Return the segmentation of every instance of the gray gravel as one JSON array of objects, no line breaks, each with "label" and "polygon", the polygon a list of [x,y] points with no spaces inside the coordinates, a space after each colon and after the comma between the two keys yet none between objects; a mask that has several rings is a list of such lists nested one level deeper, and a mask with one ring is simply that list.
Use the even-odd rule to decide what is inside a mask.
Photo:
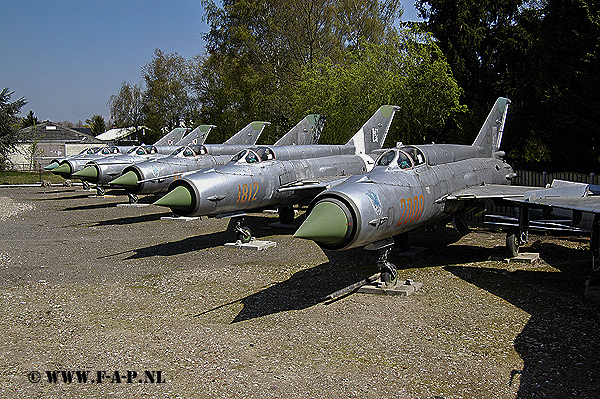
[{"label": "gray gravel", "polygon": [[[259,253],[222,247],[231,237],[225,220],[161,221],[165,209],[150,206],[145,208],[115,207],[127,197],[87,198],[90,193],[74,188],[0,188],[0,303],[3,313],[0,324],[4,338],[0,344],[0,397],[14,398],[79,397],[226,398],[348,398],[600,398],[599,303],[583,300],[583,286],[590,262],[587,237],[566,239],[533,236],[529,250],[541,252],[543,260],[531,265],[489,261],[489,257],[500,250],[504,235],[479,228],[461,238],[451,233],[418,232],[412,239],[414,244],[430,248],[416,259],[391,258],[400,268],[401,277],[423,282],[423,289],[413,296],[403,298],[353,294],[332,303],[315,303],[316,299],[374,273],[374,255],[366,251],[324,252],[312,242],[292,239],[289,231],[267,226],[276,219],[270,215],[254,214],[247,219],[259,238],[275,241],[278,247]],[[107,371],[102,383],[61,383],[48,383],[46,370],[90,370],[90,380],[100,371]],[[164,383],[127,383],[127,371],[161,370]],[[113,375],[119,370],[120,382]]]}]

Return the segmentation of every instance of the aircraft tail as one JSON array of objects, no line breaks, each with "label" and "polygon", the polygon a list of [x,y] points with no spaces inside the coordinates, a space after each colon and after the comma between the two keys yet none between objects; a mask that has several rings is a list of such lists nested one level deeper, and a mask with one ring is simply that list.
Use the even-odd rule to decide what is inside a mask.
[{"label": "aircraft tail", "polygon": [[164,136],[155,143],[154,144],[155,146],[174,145],[180,141],[188,130],[187,128],[176,128]]},{"label": "aircraft tail", "polygon": [[319,139],[326,120],[325,115],[313,114],[308,115],[275,143],[274,146],[293,145],[305,145],[318,144]]},{"label": "aircraft tail", "polygon": [[495,153],[499,150],[502,138],[508,108],[511,101],[507,98],[499,97],[496,101],[472,146],[479,146],[485,149],[487,157],[493,157]]},{"label": "aircraft tail", "polygon": [[383,105],[373,115],[350,140],[347,144],[355,146],[357,154],[370,154],[377,150],[381,149],[384,143],[395,113],[399,108],[398,106],[388,105]]},{"label": "aircraft tail", "polygon": [[214,125],[200,125],[193,130],[178,142],[175,144],[179,146],[192,145],[200,145],[204,144],[205,140],[212,128],[217,127]]},{"label": "aircraft tail", "polygon": [[254,121],[249,124],[242,129],[226,141],[223,143],[229,145],[239,144],[250,145],[254,145],[257,141],[265,126],[270,125],[270,122]]}]

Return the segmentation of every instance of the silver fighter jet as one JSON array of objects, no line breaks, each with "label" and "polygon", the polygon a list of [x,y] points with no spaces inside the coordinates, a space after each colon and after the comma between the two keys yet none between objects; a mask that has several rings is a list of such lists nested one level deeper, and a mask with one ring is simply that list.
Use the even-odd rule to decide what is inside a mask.
[{"label": "silver fighter jet", "polygon": [[[232,137],[228,144],[220,145],[188,146],[182,147],[168,157],[134,164],[125,168],[121,176],[110,182],[109,185],[122,187],[127,190],[131,202],[136,202],[138,194],[155,194],[166,192],[170,184],[175,180],[196,171],[223,165],[228,162],[235,153],[239,151],[244,144],[232,145],[239,141]],[[325,116],[312,114],[307,116],[276,142],[274,146],[285,145],[302,145],[317,144],[325,121]]]},{"label": "silver fighter jet", "polygon": [[[85,168],[87,163],[93,160],[102,159],[108,159],[120,155],[124,155],[137,150],[137,147],[131,146],[107,146],[105,147],[94,147],[98,150],[92,151],[86,151],[86,153],[52,160],[50,164],[46,168],[54,173],[66,179],[71,178],[73,174]],[[189,129],[185,128],[175,128],[170,132],[153,144],[158,147],[171,146],[169,152],[173,151],[172,143],[177,143],[177,146],[184,145],[187,143],[183,137]],[[198,137],[195,130],[186,137],[186,138],[194,133],[194,137]]]},{"label": "silver fighter jet", "polygon": [[[125,168],[136,163],[147,161],[151,159],[159,159],[171,155],[179,150],[180,146],[141,146],[131,153],[126,155],[114,157],[109,159],[90,161],[85,168],[73,174],[73,176],[97,185],[98,195],[103,195],[105,191],[104,186],[121,174]],[[252,122],[229,139],[223,144],[206,145],[197,149],[201,153],[205,149],[212,155],[229,155],[233,154],[241,148],[254,144],[262,132],[265,126],[269,125],[269,122]]]},{"label": "silver fighter jet", "polygon": [[244,216],[246,211],[277,207],[282,223],[288,224],[293,222],[295,204],[308,204],[313,197],[333,181],[340,180],[348,176],[369,171],[374,166],[374,158],[369,155],[379,150],[384,142],[397,107],[393,106],[382,106],[375,113],[350,140],[346,145],[262,146],[245,149],[234,156],[228,164],[214,169],[197,172],[177,180],[170,185],[168,193],[153,204],[169,207],[174,213],[184,216],[228,216],[237,218],[235,229],[238,239],[245,243],[251,238],[250,228],[241,225],[240,218]]},{"label": "silver fighter jet", "polygon": [[[397,268],[386,259],[393,242],[393,238],[411,230],[456,217],[478,206],[484,198],[503,198],[513,196],[522,196],[524,188],[509,186],[511,178],[515,176],[512,167],[502,160],[504,153],[499,151],[509,100],[499,97],[472,145],[436,144],[408,146],[401,145],[384,153],[379,157],[373,170],[363,175],[350,177],[344,182],[319,194],[310,204],[307,218],[293,236],[313,240],[325,249],[340,250],[362,247],[380,251],[379,265],[383,282],[394,282],[397,278]],[[470,189],[470,196],[461,198],[456,194],[465,189]]]}]

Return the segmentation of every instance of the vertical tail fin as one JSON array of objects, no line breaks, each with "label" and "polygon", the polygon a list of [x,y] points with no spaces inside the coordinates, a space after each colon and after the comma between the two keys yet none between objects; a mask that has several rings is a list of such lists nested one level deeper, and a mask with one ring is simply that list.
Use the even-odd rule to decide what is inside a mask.
[{"label": "vertical tail fin", "polygon": [[174,145],[180,141],[188,130],[187,128],[176,128],[164,136],[155,143],[154,144],[155,146]]},{"label": "vertical tail fin", "polygon": [[398,106],[388,105],[383,105],[373,115],[350,140],[347,144],[355,146],[357,154],[368,154],[372,153],[376,150],[381,149],[384,143],[395,113],[399,108]]},{"label": "vertical tail fin", "polygon": [[265,126],[270,125],[270,122],[254,121],[249,124],[242,129],[226,141],[223,143],[229,145],[239,144],[250,145],[248,146],[254,145],[257,141]]},{"label": "vertical tail fin", "polygon": [[293,145],[305,145],[318,144],[319,139],[326,120],[325,115],[313,114],[308,115],[275,143],[274,146]]},{"label": "vertical tail fin", "polygon": [[501,143],[508,107],[511,101],[507,98],[499,97],[496,101],[473,144],[473,146],[479,146],[485,149],[487,157],[492,157],[499,149]]},{"label": "vertical tail fin", "polygon": [[178,142],[175,144],[179,146],[192,145],[202,145],[205,141],[212,128],[217,127],[214,125],[200,125],[193,130]]}]

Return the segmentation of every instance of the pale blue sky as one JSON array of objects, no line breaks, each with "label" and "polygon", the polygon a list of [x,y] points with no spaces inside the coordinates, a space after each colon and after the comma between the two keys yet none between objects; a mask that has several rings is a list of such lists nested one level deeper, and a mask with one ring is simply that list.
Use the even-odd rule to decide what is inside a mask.
[{"label": "pale blue sky", "polygon": [[[141,67],[150,61],[156,48],[170,53],[176,52],[189,59],[203,51],[204,43],[201,37],[207,30],[207,25],[202,22],[204,11],[199,0],[10,0],[0,0],[0,91],[4,86],[15,92],[10,100],[25,97],[29,102],[22,110],[23,116],[32,110],[40,120],[83,122],[94,114],[102,114],[107,121],[110,116],[107,104],[109,97],[117,92],[122,81],[137,83],[141,81]],[[402,0],[405,10],[403,20],[414,20],[416,17],[412,0]]]}]

